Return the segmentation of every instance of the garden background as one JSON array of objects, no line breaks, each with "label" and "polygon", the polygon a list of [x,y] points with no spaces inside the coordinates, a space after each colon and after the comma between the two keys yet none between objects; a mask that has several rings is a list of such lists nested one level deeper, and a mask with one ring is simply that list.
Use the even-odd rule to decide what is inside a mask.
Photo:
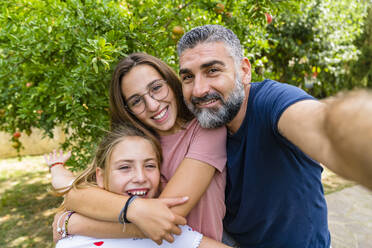
[{"label": "garden background", "polygon": [[[372,0],[304,0],[298,1],[262,0],[228,1],[146,0],[110,1],[104,0],[1,0],[0,5],[0,129],[0,142],[6,151],[2,156],[27,154],[30,149],[44,144],[45,148],[32,153],[44,152],[59,146],[59,140],[63,149],[71,149],[73,155],[68,165],[77,172],[89,163],[98,140],[109,126],[108,89],[112,71],[119,59],[132,52],[143,51],[163,59],[177,71],[177,56],[175,50],[178,39],[193,27],[206,24],[221,24],[233,30],[241,40],[247,57],[252,62],[253,82],[269,78],[301,87],[315,97],[323,98],[345,89],[372,86]],[[27,157],[27,162],[18,162],[17,158],[4,160],[0,165],[0,240],[7,247],[52,247],[50,240],[51,209],[61,201],[48,194],[48,172],[40,167],[42,157]],[[36,133],[40,138],[27,145],[27,137]],[[55,139],[45,143],[47,137]]]}]

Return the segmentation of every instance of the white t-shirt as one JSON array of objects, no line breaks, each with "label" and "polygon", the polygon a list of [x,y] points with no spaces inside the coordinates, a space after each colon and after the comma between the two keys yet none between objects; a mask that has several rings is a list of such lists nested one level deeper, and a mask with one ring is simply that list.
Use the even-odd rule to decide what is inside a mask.
[{"label": "white t-shirt", "polygon": [[193,230],[190,226],[185,225],[180,227],[182,231],[181,235],[174,235],[175,241],[172,243],[168,243],[167,241],[163,241],[162,245],[158,246],[156,243],[149,239],[134,238],[120,239],[100,239],[84,236],[77,235],[73,235],[63,239],[59,240],[56,245],[56,248],[152,248],[150,247],[159,248],[181,248],[186,247],[191,248],[195,248],[199,247],[201,241],[203,236],[202,234]]}]

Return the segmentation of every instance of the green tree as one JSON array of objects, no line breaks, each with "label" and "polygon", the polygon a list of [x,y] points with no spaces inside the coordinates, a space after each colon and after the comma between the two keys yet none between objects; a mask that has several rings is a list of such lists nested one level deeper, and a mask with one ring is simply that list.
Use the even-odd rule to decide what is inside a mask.
[{"label": "green tree", "polygon": [[372,2],[370,2],[368,10],[368,14],[365,19],[363,31],[359,37],[355,41],[355,45],[359,48],[360,54],[355,62],[351,64],[349,79],[349,83],[348,88],[357,87],[367,87],[372,88]]},{"label": "green tree", "polygon": [[[20,131],[31,132],[31,127],[36,127],[45,131],[46,135],[52,136],[53,127],[61,126],[69,138],[63,145],[64,149],[72,149],[73,155],[71,166],[76,169],[83,168],[88,163],[98,139],[109,126],[108,109],[108,86],[113,68],[119,59],[132,52],[143,51],[161,58],[176,69],[177,67],[176,44],[182,33],[198,25],[211,24],[221,24],[234,30],[241,40],[248,56],[254,60],[260,60],[259,55],[263,49],[267,49],[265,12],[276,14],[282,11],[298,11],[300,1],[261,1],[251,0],[238,2],[230,1],[192,1],[178,0],[174,1],[136,0],[119,1],[99,0],[4,0],[0,2],[1,15],[0,20],[0,130],[12,133]],[[17,138],[12,138],[14,145],[19,151],[22,147]]]},{"label": "green tree", "polygon": [[[113,1],[102,0],[2,0],[0,7],[0,130],[12,133],[23,131],[29,134],[32,127],[40,128],[50,137],[54,127],[61,126],[69,138],[63,145],[63,149],[72,149],[73,155],[71,166],[77,169],[83,168],[88,162],[99,138],[109,126],[108,99],[108,87],[112,71],[119,59],[132,52],[143,51],[160,58],[177,70],[176,43],[183,33],[196,26],[207,24],[221,24],[233,30],[241,40],[246,55],[250,60],[254,69],[253,82],[267,77],[302,87],[316,97],[325,97],[341,89],[357,86],[371,86],[371,17],[365,18],[367,11],[367,1],[340,0],[263,1],[251,0],[244,1],[140,0]],[[23,147],[16,135],[12,138],[14,147],[19,150]]]},{"label": "green tree", "polygon": [[302,4],[300,13],[281,13],[269,28],[269,41],[271,49],[267,50],[264,54],[268,59],[268,75],[280,81],[290,83],[305,89],[313,95],[320,98],[328,96],[344,88],[347,88],[347,80],[343,77],[348,73],[349,69],[348,65],[357,58],[358,50],[353,42],[362,31],[362,27],[366,13],[366,1],[360,1],[344,0],[340,1],[322,0],[312,0],[306,4]]}]

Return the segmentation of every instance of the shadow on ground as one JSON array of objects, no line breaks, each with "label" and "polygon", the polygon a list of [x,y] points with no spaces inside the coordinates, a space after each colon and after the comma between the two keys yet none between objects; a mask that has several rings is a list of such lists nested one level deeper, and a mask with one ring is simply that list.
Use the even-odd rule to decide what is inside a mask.
[{"label": "shadow on ground", "polygon": [[1,171],[0,180],[0,233],[1,247],[53,247],[51,225],[53,221],[54,210],[52,210],[60,204],[61,198],[54,197],[50,192],[50,184],[46,179],[48,172],[41,171],[13,170],[9,171]]}]

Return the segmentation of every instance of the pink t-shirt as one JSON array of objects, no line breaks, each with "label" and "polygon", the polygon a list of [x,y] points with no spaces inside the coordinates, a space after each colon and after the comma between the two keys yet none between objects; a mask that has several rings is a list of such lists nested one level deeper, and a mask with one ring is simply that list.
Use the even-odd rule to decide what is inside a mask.
[{"label": "pink t-shirt", "polygon": [[208,164],[216,168],[215,174],[208,188],[197,204],[190,212],[187,217],[188,225],[205,235],[216,240],[220,241],[222,237],[223,225],[222,220],[225,214],[225,198],[226,172],[225,168],[226,160],[226,127],[214,129],[203,129],[195,118],[187,124],[186,128],[174,134],[161,137],[161,142],[164,160],[161,168],[162,180],[168,182],[175,173],[184,158],[189,158],[198,160]]}]

